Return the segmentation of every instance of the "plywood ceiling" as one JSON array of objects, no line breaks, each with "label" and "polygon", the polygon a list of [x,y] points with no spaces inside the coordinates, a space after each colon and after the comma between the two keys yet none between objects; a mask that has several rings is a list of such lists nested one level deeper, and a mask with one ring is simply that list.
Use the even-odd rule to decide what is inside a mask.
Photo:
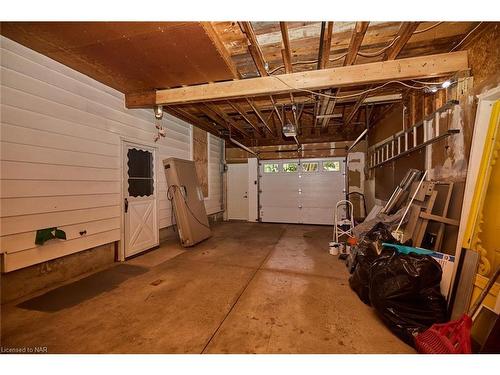
[{"label": "plywood ceiling", "polygon": [[233,74],[200,23],[196,22],[22,22],[11,23],[2,23],[1,34],[110,86],[124,93],[159,88],[166,88],[232,79]]}]

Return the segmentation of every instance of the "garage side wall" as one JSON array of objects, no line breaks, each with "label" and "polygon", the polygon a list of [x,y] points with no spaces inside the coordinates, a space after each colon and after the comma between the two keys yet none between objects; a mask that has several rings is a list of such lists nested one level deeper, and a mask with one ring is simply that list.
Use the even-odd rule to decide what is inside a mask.
[{"label": "garage side wall", "polygon": [[[148,110],[125,110],[123,94],[59,63],[1,36],[1,209],[0,216],[2,271],[10,271],[120,240],[121,214],[121,140],[125,140],[157,147],[159,228],[171,225],[170,205],[166,197],[166,182],[161,166],[162,159],[173,156],[188,159],[192,156],[191,148],[192,126],[166,113],[161,124],[167,128],[167,136],[153,144],[153,138],[156,132],[153,112]],[[210,135],[209,165],[210,195],[206,202],[208,213],[221,211],[219,166],[221,155],[221,140]],[[42,246],[35,246],[34,242],[36,230],[54,226],[63,229],[68,237],[66,241],[52,241]]]}]

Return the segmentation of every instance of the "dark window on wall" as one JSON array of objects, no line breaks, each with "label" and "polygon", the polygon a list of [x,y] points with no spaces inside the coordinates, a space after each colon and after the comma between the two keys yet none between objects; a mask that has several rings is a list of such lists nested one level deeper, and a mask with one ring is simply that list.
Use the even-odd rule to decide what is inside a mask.
[{"label": "dark window on wall", "polygon": [[151,152],[143,150],[133,149],[129,149],[127,154],[128,162],[127,161],[128,169],[128,194],[132,197],[149,196],[153,194],[154,190],[154,185],[153,172],[154,168],[153,161],[153,156]]}]

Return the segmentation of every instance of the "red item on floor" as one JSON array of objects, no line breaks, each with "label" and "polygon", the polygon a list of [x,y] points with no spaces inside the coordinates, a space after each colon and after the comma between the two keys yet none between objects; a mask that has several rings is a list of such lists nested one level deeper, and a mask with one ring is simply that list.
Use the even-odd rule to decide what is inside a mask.
[{"label": "red item on floor", "polygon": [[425,331],[417,335],[415,339],[416,348],[419,353],[426,354],[471,354],[471,340],[470,335],[472,324],[472,319],[465,313],[460,319],[450,322],[442,324],[435,324]]},{"label": "red item on floor", "polygon": [[348,237],[347,239],[347,243],[352,246],[358,245],[357,244],[357,239],[353,237]]}]

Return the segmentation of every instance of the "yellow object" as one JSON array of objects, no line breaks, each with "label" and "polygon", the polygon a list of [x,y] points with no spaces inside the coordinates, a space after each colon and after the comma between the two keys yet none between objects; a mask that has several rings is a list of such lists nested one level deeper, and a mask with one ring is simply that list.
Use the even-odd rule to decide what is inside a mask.
[{"label": "yellow object", "polygon": [[[477,274],[475,279],[473,291],[469,308],[474,304],[476,300],[484,289],[488,281],[488,278]],[[484,301],[483,304],[492,309],[494,309],[500,290],[500,285],[497,281],[492,287],[489,292]]]},{"label": "yellow object", "polygon": [[[480,261],[479,274],[486,276],[490,274],[492,265],[491,262],[495,257],[493,253],[500,248],[500,239],[495,228],[498,224],[497,214],[500,209],[500,196],[498,191],[490,187],[491,183],[496,184],[499,175],[497,159],[500,146],[500,128],[499,124],[500,116],[500,101],[496,101],[492,109],[487,135],[475,188],[463,241],[463,247],[472,249],[480,253]],[[484,207],[485,201],[489,203]],[[488,245],[488,250],[483,246]]]},{"label": "yellow object", "polygon": [[[500,101],[496,101],[492,109],[488,130],[475,189],[463,242],[463,247],[470,248],[480,253],[480,259],[479,272],[476,276],[471,302],[471,306],[477,299],[488,282],[488,277],[500,264],[500,221],[498,217],[500,210],[500,164],[498,160],[500,149]],[[500,284],[496,282],[493,286],[483,303],[494,310],[500,288]]]}]

